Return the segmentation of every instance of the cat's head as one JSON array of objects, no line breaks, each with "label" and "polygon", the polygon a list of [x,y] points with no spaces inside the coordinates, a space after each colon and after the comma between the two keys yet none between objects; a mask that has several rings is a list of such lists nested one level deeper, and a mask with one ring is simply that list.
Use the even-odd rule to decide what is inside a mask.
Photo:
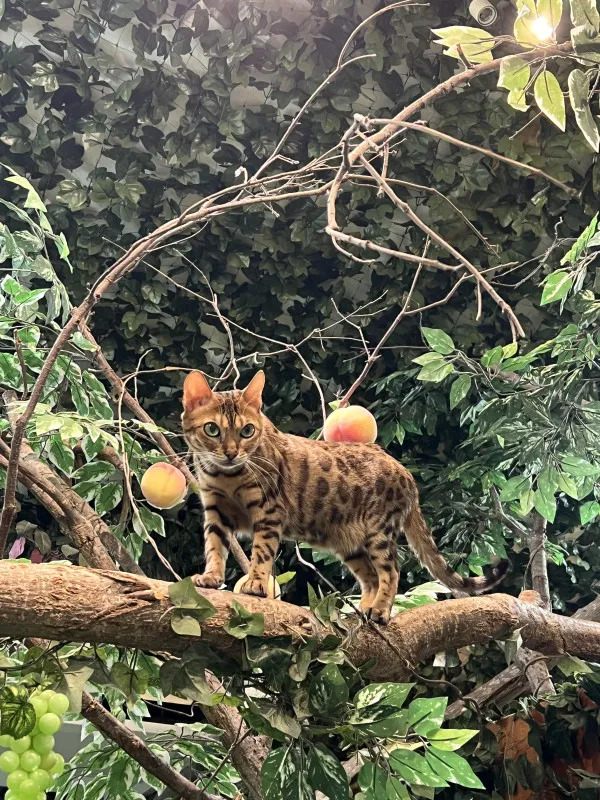
[{"label": "cat's head", "polygon": [[195,370],[189,374],[184,382],[182,424],[185,438],[193,452],[206,460],[211,465],[223,471],[234,470],[249,458],[258,445],[263,433],[264,419],[261,414],[262,394],[265,382],[264,372],[258,372],[244,391],[213,392],[202,373]]}]

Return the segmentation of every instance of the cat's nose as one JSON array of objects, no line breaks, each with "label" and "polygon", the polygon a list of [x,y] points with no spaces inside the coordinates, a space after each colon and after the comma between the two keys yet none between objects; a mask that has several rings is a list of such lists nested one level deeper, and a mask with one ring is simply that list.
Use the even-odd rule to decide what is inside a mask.
[{"label": "cat's nose", "polygon": [[237,456],[237,450],[230,450],[225,452],[226,457],[231,461],[233,461]]}]

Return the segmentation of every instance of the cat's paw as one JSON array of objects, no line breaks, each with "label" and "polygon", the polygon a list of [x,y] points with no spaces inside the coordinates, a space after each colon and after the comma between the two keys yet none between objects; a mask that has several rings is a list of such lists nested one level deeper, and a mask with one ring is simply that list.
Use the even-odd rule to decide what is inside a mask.
[{"label": "cat's paw", "polygon": [[374,605],[367,613],[370,620],[380,625],[386,625],[389,623],[391,616],[391,609],[387,608],[379,608]]},{"label": "cat's paw", "polygon": [[221,587],[223,583],[223,580],[221,576],[214,573],[204,573],[202,574],[198,574],[192,577],[192,580],[195,586],[201,588],[206,588],[217,589]]},{"label": "cat's paw", "polygon": [[255,578],[256,579],[247,579],[240,589],[241,593],[261,597],[266,597],[268,592],[267,585],[267,581],[263,581]]}]

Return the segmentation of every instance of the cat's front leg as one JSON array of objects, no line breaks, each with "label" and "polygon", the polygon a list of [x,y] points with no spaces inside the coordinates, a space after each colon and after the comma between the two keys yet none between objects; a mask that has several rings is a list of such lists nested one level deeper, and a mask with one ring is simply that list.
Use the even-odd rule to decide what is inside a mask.
[{"label": "cat's front leg", "polygon": [[218,588],[224,583],[225,575],[226,561],[233,533],[233,526],[231,521],[214,505],[207,504],[204,509],[204,534],[205,556],[205,572],[194,576],[193,580],[196,586],[207,588]]},{"label": "cat's front leg", "polygon": [[255,522],[253,528],[253,545],[248,579],[241,588],[242,593],[266,597],[268,593],[268,582],[273,570],[273,565],[281,537],[282,521],[278,514],[269,513]]}]

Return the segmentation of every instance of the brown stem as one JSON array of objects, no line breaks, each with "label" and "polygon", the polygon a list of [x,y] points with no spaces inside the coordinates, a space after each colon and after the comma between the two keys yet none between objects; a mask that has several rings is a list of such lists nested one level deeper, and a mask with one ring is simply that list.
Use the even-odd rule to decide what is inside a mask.
[{"label": "brown stem", "polygon": [[98,729],[105,737],[114,742],[149,773],[159,780],[174,792],[176,796],[188,800],[219,800],[219,798],[200,789],[193,783],[171,767],[150,750],[143,740],[117,719],[85,690],[82,699],[82,715]]},{"label": "brown stem", "polygon": [[547,522],[538,511],[533,511],[533,523],[531,531],[528,537],[530,556],[530,565],[532,581],[532,587],[542,599],[543,607],[550,612],[552,608],[547,568],[547,562],[545,546]]}]

